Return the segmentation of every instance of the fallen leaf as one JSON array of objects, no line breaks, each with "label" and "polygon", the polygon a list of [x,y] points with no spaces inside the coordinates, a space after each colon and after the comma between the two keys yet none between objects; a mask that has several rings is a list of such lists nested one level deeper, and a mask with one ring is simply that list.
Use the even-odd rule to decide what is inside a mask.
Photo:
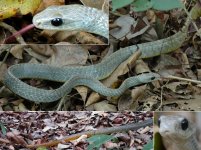
[{"label": "fallen leaf", "polygon": [[135,70],[136,74],[142,74],[140,73],[150,72],[150,70],[148,66],[142,59],[138,59],[135,64]]},{"label": "fallen leaf", "polygon": [[28,111],[28,110],[25,105],[21,102],[21,104],[20,102],[18,106],[14,106],[13,109],[14,107],[14,111],[25,112],[23,111]]},{"label": "fallen leaf", "polygon": [[126,16],[122,16],[117,19],[114,23],[118,26],[120,27],[116,28],[115,28],[111,30],[110,31],[110,35],[111,35],[117,39],[121,39],[119,40],[123,41],[125,36],[130,32],[131,28],[131,26],[134,26],[138,23],[134,20],[135,19],[131,17],[128,15],[124,15]]},{"label": "fallen leaf", "polygon": [[105,100],[94,104],[94,110],[97,111],[110,111],[114,112],[117,111],[116,106],[113,105],[108,103],[109,102]]},{"label": "fallen leaf", "polygon": [[78,45],[77,46],[63,45],[55,45],[54,48],[54,54],[47,60],[46,61],[47,64],[50,64],[54,66],[58,66],[75,65],[81,65],[86,64],[87,58],[88,58],[88,54],[87,50],[86,50],[82,47]]},{"label": "fallen leaf", "polygon": [[15,58],[19,59],[23,59],[22,53],[23,53],[25,45],[17,45],[13,46],[10,50],[10,52]]},{"label": "fallen leaf", "polygon": [[109,1],[107,0],[79,0],[85,5],[91,7],[96,8],[100,10],[102,10],[106,12],[108,12],[108,10],[107,6],[109,6]]},{"label": "fallen leaf", "polygon": [[143,110],[146,111],[152,111],[153,109],[153,107],[154,109],[156,105],[157,105],[159,97],[157,96],[152,96],[148,97],[145,101],[143,105]]}]

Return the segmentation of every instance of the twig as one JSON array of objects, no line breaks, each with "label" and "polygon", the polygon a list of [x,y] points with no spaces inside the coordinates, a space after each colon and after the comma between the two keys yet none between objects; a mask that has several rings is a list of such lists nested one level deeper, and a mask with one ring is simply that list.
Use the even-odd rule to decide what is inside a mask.
[{"label": "twig", "polygon": [[192,19],[192,23],[197,32],[197,34],[201,39],[201,33],[196,24],[194,20],[193,22],[193,20],[190,13],[188,11],[184,5],[184,8],[183,8],[187,15],[190,19],[191,21]]},{"label": "twig", "polygon": [[161,88],[160,102],[160,103],[159,107],[154,111],[159,111],[163,104],[163,92],[164,86],[168,84],[169,81],[165,83]]},{"label": "twig", "polygon": [[[0,69],[2,65],[6,60],[10,52],[11,48],[10,46],[6,47],[8,46],[6,44],[5,51],[8,47],[9,50],[7,52],[5,56],[0,64]],[[5,47],[1,46],[4,47],[2,49]]]},{"label": "twig", "polygon": [[198,84],[201,84],[201,81],[190,79],[179,77],[171,75],[166,76],[168,77],[163,77],[169,79],[174,79],[184,81],[190,82]]},{"label": "twig", "polygon": [[57,108],[57,111],[61,111],[62,110],[61,107],[62,109],[62,104],[63,106],[65,101],[69,101],[70,100],[68,94],[65,94],[61,99]]},{"label": "twig", "polygon": [[[0,22],[0,26],[8,30],[13,34],[14,34],[18,31],[16,30],[11,26],[3,22]],[[21,44],[26,44],[22,36],[21,35],[17,35],[16,38],[17,41]],[[6,41],[5,40],[5,42],[6,42]]]},{"label": "twig", "polygon": [[160,100],[160,104],[159,107],[154,111],[159,111],[161,108],[163,104],[163,87],[161,89]]}]

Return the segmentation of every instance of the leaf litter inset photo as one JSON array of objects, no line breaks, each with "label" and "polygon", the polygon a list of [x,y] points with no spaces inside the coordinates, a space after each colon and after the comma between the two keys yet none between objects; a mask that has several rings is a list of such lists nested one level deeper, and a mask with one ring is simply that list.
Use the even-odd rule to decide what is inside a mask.
[{"label": "leaf litter inset photo", "polygon": [[52,150],[61,149],[79,149],[88,150],[104,148],[109,149],[115,149],[134,148],[140,150],[148,143],[152,141],[152,131],[153,131],[152,127],[153,125],[152,112],[133,112],[129,111],[125,112],[119,112],[115,113],[99,111],[75,111],[73,112],[59,111],[57,112],[0,112],[1,121],[0,144],[0,149],[5,149],[9,148],[21,150],[22,149],[26,150],[31,149],[47,149],[51,148]]}]

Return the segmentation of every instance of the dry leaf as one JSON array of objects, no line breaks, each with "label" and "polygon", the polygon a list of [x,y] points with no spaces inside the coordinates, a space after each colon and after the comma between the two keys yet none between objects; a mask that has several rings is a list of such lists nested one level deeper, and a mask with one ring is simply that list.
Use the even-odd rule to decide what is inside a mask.
[{"label": "dry leaf", "polygon": [[104,3],[108,3],[108,0],[80,0],[84,5],[95,8],[102,10],[102,8],[104,4]]},{"label": "dry leaf", "polygon": [[65,4],[65,0],[42,0],[41,4],[40,4],[39,8],[38,8],[36,13],[40,11],[41,11],[49,6],[54,5],[64,5]]},{"label": "dry leaf", "polygon": [[135,66],[135,70],[136,74],[142,74],[140,73],[150,72],[150,70],[148,66],[142,59],[138,59],[136,62]]},{"label": "dry leaf", "polygon": [[92,92],[87,100],[86,104],[84,105],[87,106],[88,106],[100,100],[100,95],[98,93]]},{"label": "dry leaf", "polygon": [[54,66],[58,66],[75,65],[76,63],[76,65],[80,64],[79,65],[87,64],[86,63],[88,57],[88,54],[86,50],[80,46],[79,45],[75,46],[65,45],[55,45],[54,48],[54,54],[47,60],[46,61],[47,64],[50,64]]},{"label": "dry leaf", "polygon": [[30,48],[37,53],[42,55],[45,56],[52,56],[53,52],[54,52],[51,46],[46,44],[41,44],[43,45],[39,44],[33,44],[29,45]]},{"label": "dry leaf", "polygon": [[125,38],[124,37],[130,32],[131,28],[131,26],[134,26],[138,23],[136,22],[135,22],[134,18],[133,18],[128,15],[124,15],[124,16],[119,17],[114,23],[120,27],[116,28],[115,28],[111,30],[110,31],[110,35],[111,35],[117,39],[120,39],[122,42]]},{"label": "dry leaf", "polygon": [[195,95],[193,99],[189,100],[174,99],[169,99],[168,101],[164,101],[163,104],[163,111],[171,111],[169,110],[174,111],[201,111],[201,105],[200,101],[201,97],[200,95]]},{"label": "dry leaf", "polygon": [[19,105],[17,106],[12,107],[14,108],[14,111],[22,112],[27,111],[28,111],[28,110],[24,104],[23,103],[19,103]]},{"label": "dry leaf", "polygon": [[[131,39],[143,34],[150,28],[150,25],[146,17],[143,17],[142,20],[138,20],[136,25],[137,26],[133,27],[138,29],[138,31],[134,32],[135,33],[129,32],[126,36],[127,39]],[[139,25],[139,29],[138,28]]]},{"label": "dry leaf", "polygon": [[11,48],[10,52],[15,58],[19,59],[23,59],[22,54],[24,50],[25,45],[16,45]]},{"label": "dry leaf", "polygon": [[79,87],[75,87],[75,88],[77,91],[81,96],[84,103],[86,102],[87,94],[88,92],[88,88],[84,86],[77,86]]},{"label": "dry leaf", "polygon": [[112,105],[113,104],[108,104],[108,101],[104,100],[106,101],[102,101],[94,104],[94,110],[97,111],[107,111],[116,112],[117,111],[116,106]]},{"label": "dry leaf", "polygon": [[184,94],[185,95],[190,94],[191,96],[192,90],[191,85],[189,83],[185,82],[171,82],[173,83],[169,83],[164,86],[165,87],[168,89],[169,89],[175,93],[180,94]]},{"label": "dry leaf", "polygon": [[124,92],[126,93],[121,96],[120,97],[118,103],[118,110],[120,111],[129,110],[136,111],[138,106],[138,104],[136,100],[132,98],[131,99],[131,94],[129,90],[128,92]]},{"label": "dry leaf", "polygon": [[143,110],[146,111],[152,111],[155,106],[157,105],[159,97],[157,96],[152,96],[148,97],[143,105]]},{"label": "dry leaf", "polygon": [[69,149],[70,147],[70,145],[67,145],[59,143],[57,147],[58,150]]}]

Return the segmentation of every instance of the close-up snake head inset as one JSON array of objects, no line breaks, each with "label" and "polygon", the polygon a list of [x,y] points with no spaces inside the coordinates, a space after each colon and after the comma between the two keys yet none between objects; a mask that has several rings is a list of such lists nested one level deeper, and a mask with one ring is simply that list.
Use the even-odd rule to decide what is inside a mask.
[{"label": "close-up snake head inset", "polygon": [[163,138],[164,137],[165,137],[173,141],[180,141],[177,139],[184,140],[188,139],[193,135],[194,135],[196,130],[195,127],[192,122],[191,122],[186,118],[182,116],[160,116],[159,121],[158,119],[159,132]]},{"label": "close-up snake head inset", "polygon": [[108,0],[94,1],[89,2],[84,0],[69,1],[61,0],[47,1],[45,2],[41,0],[26,0],[22,1],[14,0],[7,0],[9,1],[2,0],[0,3],[0,30],[5,33],[0,39],[0,43],[5,44],[17,43],[24,44],[31,43],[42,44],[55,44],[59,42],[69,42],[65,44],[80,44],[107,45],[109,36],[109,13],[108,15],[109,2]]},{"label": "close-up snake head inset", "polygon": [[[61,30],[80,31],[84,31],[97,34],[102,36],[106,38],[108,38],[109,34],[108,23],[108,15],[101,10],[94,8],[81,5],[67,5],[65,6],[52,6],[37,14],[33,17],[33,23],[36,27],[41,29],[56,30]],[[55,12],[51,14],[50,12]]]},{"label": "close-up snake head inset", "polygon": [[[200,133],[201,113],[199,112],[192,113],[190,112],[178,112],[174,113],[168,112],[171,114],[169,114],[165,112],[160,114],[160,112],[156,112],[157,115],[155,115],[155,120],[157,123],[157,128],[155,128],[155,143],[154,141],[155,146],[155,150],[157,149],[174,150],[200,150],[200,144],[201,146],[200,137],[201,137]],[[161,140],[164,147],[165,148],[158,147],[161,143],[160,144]],[[159,135],[161,136],[159,138],[158,134]]]}]

